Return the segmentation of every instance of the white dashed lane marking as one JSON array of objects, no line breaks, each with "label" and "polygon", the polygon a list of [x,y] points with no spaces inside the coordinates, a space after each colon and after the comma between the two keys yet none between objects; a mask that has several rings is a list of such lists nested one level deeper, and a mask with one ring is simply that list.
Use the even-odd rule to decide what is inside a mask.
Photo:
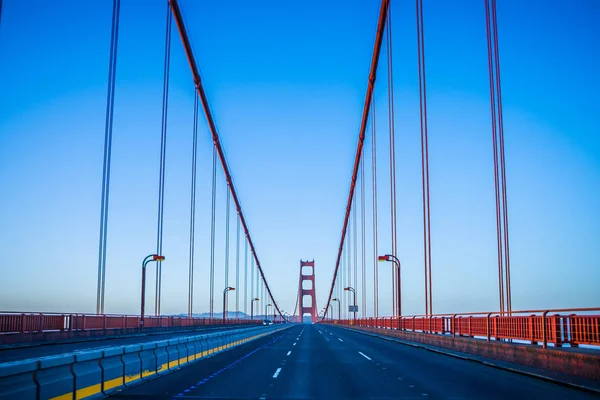
[{"label": "white dashed lane marking", "polygon": [[287,355],[288,357],[291,353],[291,351],[288,351]]},{"label": "white dashed lane marking", "polygon": [[279,374],[280,373],[282,368],[278,368],[275,373],[274,372],[273,378],[277,378]]},{"label": "white dashed lane marking", "polygon": [[360,354],[365,358],[369,360],[370,360],[372,359],[363,353],[359,351],[358,353]]}]

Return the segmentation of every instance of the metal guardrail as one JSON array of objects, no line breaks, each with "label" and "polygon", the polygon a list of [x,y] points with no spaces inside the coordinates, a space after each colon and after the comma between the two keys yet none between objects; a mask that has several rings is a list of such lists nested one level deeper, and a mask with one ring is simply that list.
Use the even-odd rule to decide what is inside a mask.
[{"label": "metal guardrail", "polygon": [[532,344],[541,344],[543,348],[547,348],[549,343],[556,347],[567,345],[574,348],[580,345],[600,346],[600,308],[579,308],[575,309],[533,310],[514,311],[509,315],[498,312],[487,312],[423,315],[396,317],[362,318],[324,321],[335,324],[397,330],[430,334],[449,335],[456,337],[466,337],[490,340],[516,340],[528,342]]},{"label": "metal guardrail", "polygon": [[[105,330],[110,329],[140,329],[140,316],[132,315],[112,315],[78,314],[29,313],[0,313],[0,334],[61,331]],[[263,320],[254,320],[244,319],[194,318],[171,316],[145,316],[143,328],[170,327],[186,327],[224,325],[240,325],[244,324],[253,325],[261,324]]]}]

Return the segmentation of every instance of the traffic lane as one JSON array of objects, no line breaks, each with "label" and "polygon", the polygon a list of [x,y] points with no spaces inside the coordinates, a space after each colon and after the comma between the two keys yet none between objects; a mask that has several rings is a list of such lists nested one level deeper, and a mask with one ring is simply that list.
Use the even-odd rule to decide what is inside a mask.
[{"label": "traffic lane", "polygon": [[375,364],[353,349],[349,348],[342,340],[324,332],[320,326],[308,325],[298,343],[295,356],[282,368],[273,388],[266,399],[367,399],[371,398],[384,399],[422,399],[421,395],[415,396],[415,392],[403,386],[395,379],[381,374]]},{"label": "traffic lane", "polygon": [[90,341],[85,341],[70,343],[58,343],[40,344],[39,346],[31,347],[8,349],[0,349],[0,363],[56,355],[78,351],[95,350],[101,348],[134,344],[171,339],[184,336],[204,334],[233,329],[248,327],[246,326],[205,328],[194,330],[170,332],[136,335]]},{"label": "traffic lane", "polygon": [[291,327],[245,344],[182,368],[178,371],[162,376],[112,396],[118,399],[156,399],[215,398],[261,398],[272,382],[272,377],[291,347],[301,329],[301,325]]},{"label": "traffic lane", "polygon": [[367,335],[344,328],[327,326],[326,330],[344,341],[348,346],[364,353],[379,365],[380,373],[403,381],[405,385],[421,390],[429,396],[435,398],[494,399],[521,398],[578,399],[597,399],[597,396],[587,392],[478,363],[449,356]]}]

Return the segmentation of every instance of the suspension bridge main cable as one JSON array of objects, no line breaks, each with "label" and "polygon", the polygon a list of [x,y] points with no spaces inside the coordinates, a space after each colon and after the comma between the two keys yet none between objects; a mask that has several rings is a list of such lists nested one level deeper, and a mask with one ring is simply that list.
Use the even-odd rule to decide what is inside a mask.
[{"label": "suspension bridge main cable", "polygon": [[235,205],[241,221],[242,227],[249,243],[250,250],[254,259],[261,278],[277,312],[281,315],[281,311],[275,300],[267,281],[259,259],[247,225],[241,205],[225,156],[217,130],[201,79],[181,13],[181,11],[177,0],[169,0],[169,4],[172,10],[188,62],[189,63],[193,78],[203,109],[219,159]]},{"label": "suspension bridge main cable", "polygon": [[[347,229],[351,205],[355,190],[357,176],[364,143],[366,127],[369,115],[370,107],[373,95],[373,91],[376,78],[376,72],[378,64],[383,35],[387,17],[387,12],[389,5],[389,0],[382,0],[379,16],[374,48],[369,75],[367,90],[362,116],[357,147],[348,197],[344,219],[335,267],[326,307],[326,313],[328,312],[334,288],[334,286],[338,273],[342,251]],[[325,320],[325,314],[321,320]]]},{"label": "suspension bridge main cable", "polygon": [[[118,38],[120,7],[120,0],[113,0],[113,5],[111,29],[111,39],[109,55],[109,66],[105,128],[103,163],[103,170],[101,199],[99,246],[96,314],[104,314],[105,278],[108,220],[110,176],[114,106],[115,80],[117,61]],[[0,0],[0,19],[1,21],[2,0]]]}]

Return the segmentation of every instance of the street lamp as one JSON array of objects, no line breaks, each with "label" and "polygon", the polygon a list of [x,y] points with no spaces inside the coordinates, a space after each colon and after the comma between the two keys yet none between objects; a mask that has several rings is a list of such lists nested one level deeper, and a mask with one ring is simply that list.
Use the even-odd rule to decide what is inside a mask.
[{"label": "street lamp", "polygon": [[268,319],[268,307],[272,306],[272,304],[268,304],[266,305],[265,306],[265,319]]},{"label": "street lamp", "polygon": [[255,319],[254,318],[253,311],[253,304],[255,301],[259,301],[259,298],[258,297],[251,299],[251,320]]},{"label": "street lamp", "polygon": [[223,292],[223,323],[225,323],[226,315],[227,315],[226,304],[226,295],[228,291],[233,291],[236,289],[233,287],[226,287]]},{"label": "street lamp", "polygon": [[393,255],[387,254],[388,255],[378,256],[378,262],[393,262],[397,268],[397,306],[396,304],[397,310],[397,316],[400,317],[401,315],[401,264],[398,258]]},{"label": "street lamp", "polygon": [[161,262],[165,260],[165,256],[155,254],[151,254],[144,258],[142,265],[142,276],[141,299],[141,304],[140,323],[140,327],[144,326],[145,302],[145,294],[146,268],[148,263],[152,261]]},{"label": "street lamp", "polygon": [[332,301],[334,301],[338,302],[338,320],[341,320],[341,311],[340,300],[337,298],[333,298]]},{"label": "street lamp", "polygon": [[353,311],[354,314],[353,319],[356,319],[356,308],[357,307],[356,302],[356,292],[354,288],[350,287],[347,287],[343,289],[346,291],[351,291],[353,294],[353,308],[355,311]]}]

